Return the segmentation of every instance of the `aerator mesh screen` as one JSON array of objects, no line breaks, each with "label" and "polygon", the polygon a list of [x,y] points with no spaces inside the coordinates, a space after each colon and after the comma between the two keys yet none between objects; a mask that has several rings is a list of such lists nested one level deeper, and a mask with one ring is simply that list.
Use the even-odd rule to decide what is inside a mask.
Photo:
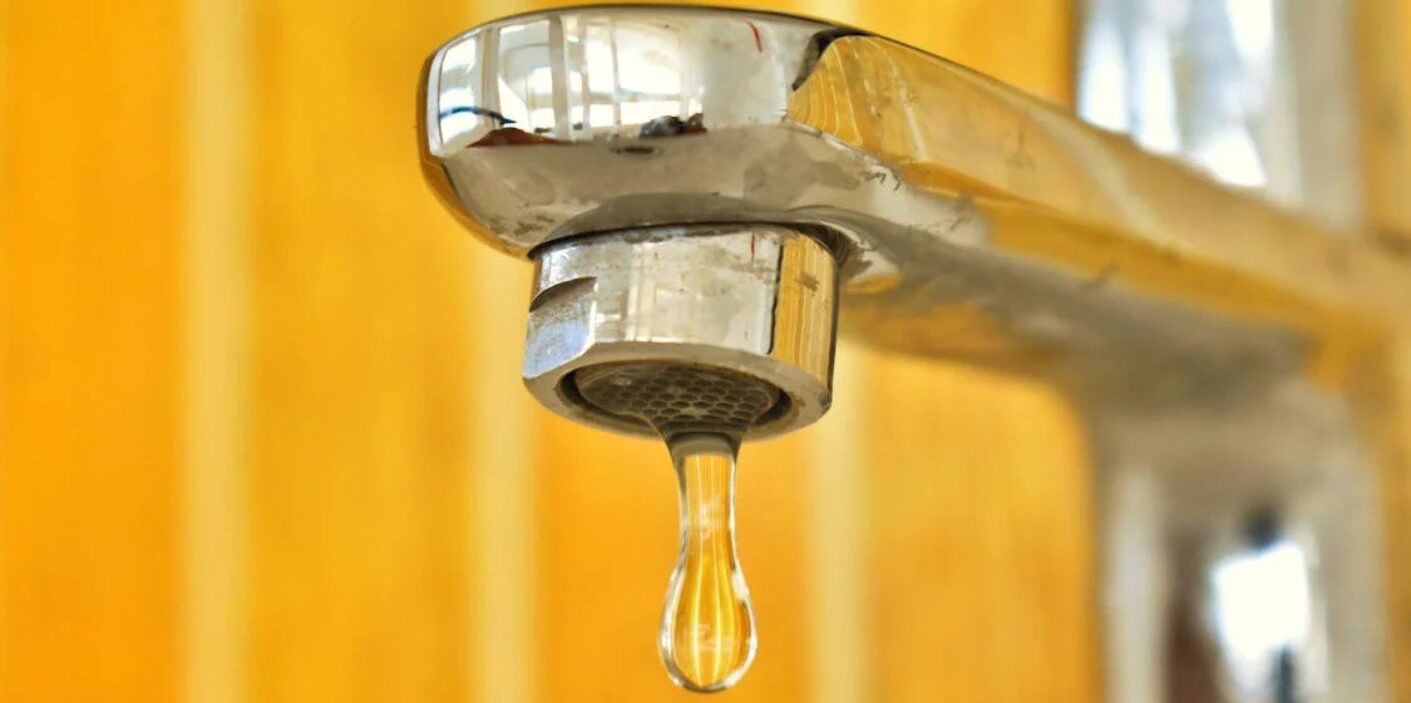
[{"label": "aerator mesh screen", "polygon": [[779,391],[772,385],[748,375],[716,368],[671,362],[650,361],[606,364],[579,369],[573,378],[578,392],[585,401],[601,410],[617,416],[635,419],[650,425],[663,435],[693,432],[741,434],[774,407],[779,400]]}]

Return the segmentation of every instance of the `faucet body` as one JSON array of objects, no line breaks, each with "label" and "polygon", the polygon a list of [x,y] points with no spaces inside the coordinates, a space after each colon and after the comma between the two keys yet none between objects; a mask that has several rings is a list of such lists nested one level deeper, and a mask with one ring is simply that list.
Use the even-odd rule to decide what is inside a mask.
[{"label": "faucet body", "polygon": [[[802,427],[828,408],[835,296],[840,331],[892,351],[980,364],[1044,379],[1063,389],[1084,415],[1096,461],[1105,674],[1108,700],[1134,703],[1169,700],[1182,681],[1207,680],[1212,700],[1364,701],[1407,700],[1405,634],[1385,626],[1411,616],[1387,564],[1408,555],[1391,530],[1403,510],[1402,463],[1384,429],[1399,400],[1383,392],[1409,342],[1411,266],[1359,239],[1319,228],[1247,194],[1223,189],[1187,169],[964,67],[858,30],[780,15],[696,8],[616,7],[560,9],[488,23],[448,42],[428,61],[422,81],[420,148],[426,178],[451,211],[488,244],[541,266],[531,320],[525,375],[535,396],[566,416],[630,432],[565,394],[563,380],[593,352],[616,361],[692,349],[740,370],[769,374],[803,412],[759,434]],[[766,285],[758,296],[712,298],[710,307],[776,311],[807,287],[775,285],[711,254],[702,232],[730,235],[771,231],[771,246],[801,236],[829,257],[825,291],[793,317],[741,314],[761,333],[739,344],[742,327],[704,328],[720,316],[640,304],[666,286],[655,253],[621,255],[624,232],[648,232],[631,241],[668,242],[670,270],[715,269]],[[776,367],[778,340],[800,336],[813,345]]]}]

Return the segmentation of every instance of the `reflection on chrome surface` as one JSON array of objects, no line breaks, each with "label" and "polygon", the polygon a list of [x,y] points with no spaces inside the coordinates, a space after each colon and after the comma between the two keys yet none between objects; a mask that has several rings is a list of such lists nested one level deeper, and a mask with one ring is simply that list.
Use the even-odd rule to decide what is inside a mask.
[{"label": "reflection on chrome surface", "polygon": [[1078,113],[1090,122],[1128,135],[1145,148],[1182,159],[1227,184],[1258,189],[1272,200],[1341,226],[1356,226],[1361,215],[1358,129],[1355,61],[1354,4],[1338,0],[1086,0],[1079,57]]},{"label": "reflection on chrome surface", "polygon": [[1158,3],[1143,0],[1093,0],[1081,64],[1079,113],[1096,124],[1128,133],[1140,144],[1159,153],[1177,154],[1205,168],[1222,182],[1259,188],[1269,184],[1268,159],[1279,157],[1281,135],[1269,121],[1287,117],[1277,102],[1274,7],[1271,0],[1191,0]]},{"label": "reflection on chrome surface", "polygon": [[1325,692],[1327,671],[1321,626],[1321,603],[1315,603],[1312,587],[1318,556],[1295,536],[1284,533],[1274,513],[1257,512],[1247,517],[1242,536],[1246,543],[1215,559],[1209,571],[1209,613],[1223,662],[1227,685],[1237,694],[1236,700],[1286,701],[1303,700]]},{"label": "reflection on chrome surface", "polygon": [[1116,434],[1134,450],[1116,449],[1102,479],[1106,541],[1104,579],[1106,669],[1110,700],[1126,703],[1378,703],[1389,700],[1383,646],[1385,617],[1379,562],[1382,547],[1375,512],[1376,481],[1360,469],[1359,449],[1343,435],[1355,420],[1306,392],[1291,390],[1266,408],[1272,419],[1285,411],[1322,418],[1299,436],[1280,440],[1243,433],[1206,432],[1199,440],[1169,420],[1125,418]]},{"label": "reflection on chrome surface", "polygon": [[[779,46],[803,48],[826,25],[776,16],[733,13],[716,16],[661,10],[648,14],[617,8],[597,14],[587,8],[530,22],[491,24],[453,43],[441,54],[439,68],[440,104],[436,116],[442,148],[449,149],[475,143],[502,129],[521,133],[520,140],[569,141],[691,133],[725,125],[780,122],[792,83],[803,65],[804,51],[778,52]],[[731,91],[707,90],[708,86],[722,86],[721,77],[730,77]]]}]

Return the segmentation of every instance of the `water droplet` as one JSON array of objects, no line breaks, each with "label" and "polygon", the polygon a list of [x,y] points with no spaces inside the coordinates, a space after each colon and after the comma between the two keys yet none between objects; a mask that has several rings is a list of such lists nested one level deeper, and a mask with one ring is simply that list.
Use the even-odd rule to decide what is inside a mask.
[{"label": "water droplet", "polygon": [[658,643],[668,673],[676,684],[695,692],[716,692],[728,689],[740,679],[753,661],[757,645],[754,616],[747,586],[736,556],[734,533],[734,489],[738,441],[720,434],[688,434],[670,437],[668,441],[678,478],[681,510],[681,544],[679,560],[671,578]]}]

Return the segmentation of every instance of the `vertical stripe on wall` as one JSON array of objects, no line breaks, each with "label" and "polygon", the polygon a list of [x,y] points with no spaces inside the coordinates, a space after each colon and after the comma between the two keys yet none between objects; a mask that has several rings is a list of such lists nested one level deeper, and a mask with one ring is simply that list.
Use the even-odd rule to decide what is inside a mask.
[{"label": "vertical stripe on wall", "polygon": [[471,700],[487,703],[528,703],[536,699],[534,654],[536,574],[535,480],[537,467],[533,452],[538,440],[530,419],[529,399],[520,378],[530,267],[477,243],[469,287],[470,319],[478,345],[471,372],[474,406],[466,430],[476,474],[472,487],[476,518],[475,531],[480,537],[475,574],[481,584],[469,630],[483,645],[470,669],[476,682]]},{"label": "vertical stripe on wall", "polygon": [[185,344],[184,518],[184,690],[187,703],[241,703],[245,702],[246,588],[248,555],[245,547],[248,454],[247,413],[251,381],[248,352],[249,269],[247,256],[250,142],[249,62],[246,3],[242,0],[188,0],[186,19],[185,148]]},{"label": "vertical stripe on wall", "polygon": [[833,407],[810,435],[808,458],[810,476],[805,494],[810,504],[808,594],[812,607],[808,614],[812,690],[808,699],[817,703],[851,703],[870,699],[867,676],[870,667],[867,583],[867,489],[865,473],[866,460],[859,442],[864,422],[862,396],[870,390],[863,381],[867,350],[842,340],[835,358]]},{"label": "vertical stripe on wall", "polygon": [[264,703],[324,701],[376,703],[465,699],[475,654],[501,645],[479,641],[472,623],[479,564],[473,561],[480,505],[471,501],[480,467],[471,455],[476,408],[488,391],[476,385],[479,351],[507,341],[484,338],[469,295],[478,245],[450,219],[424,186],[416,158],[416,76],[428,51],[469,22],[463,0],[350,4],[326,0],[249,0],[251,37],[250,298],[251,379],[248,490],[249,616],[248,699]]},{"label": "vertical stripe on wall", "polygon": [[0,701],[167,701],[177,697],[179,474],[175,429],[180,423],[179,355],[180,157],[182,37],[169,31],[181,21],[182,3],[167,0],[86,6],[20,1],[0,4],[0,38],[8,56],[0,82],[8,94],[0,163],[8,193],[0,233],[0,518]]}]

